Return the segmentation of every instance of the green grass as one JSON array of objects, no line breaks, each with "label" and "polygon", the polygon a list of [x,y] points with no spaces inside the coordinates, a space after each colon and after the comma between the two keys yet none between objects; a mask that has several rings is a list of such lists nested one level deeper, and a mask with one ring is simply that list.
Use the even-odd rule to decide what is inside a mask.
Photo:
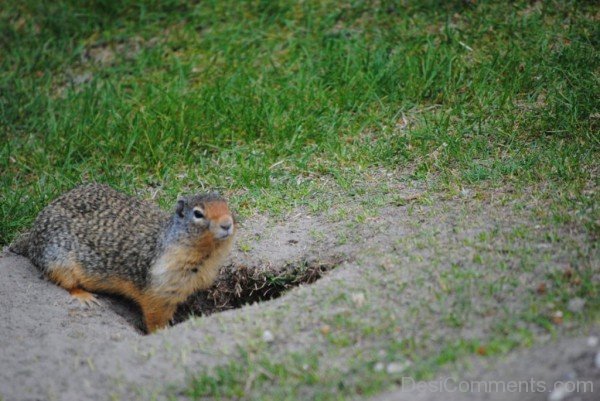
[{"label": "green grass", "polygon": [[216,187],[230,195],[242,215],[256,210],[276,212],[309,202],[322,187],[319,179],[327,176],[349,192],[363,171],[380,166],[391,170],[413,165],[412,179],[434,178],[445,188],[513,182],[526,185],[542,183],[553,188],[553,193],[594,212],[585,224],[597,232],[597,196],[584,190],[597,181],[599,88],[597,47],[600,34],[591,2],[547,2],[538,7],[527,2],[502,3],[488,2],[356,2],[341,6],[336,2],[241,2],[125,1],[117,5],[107,1],[5,2],[0,11],[0,170],[0,243],[6,244],[49,200],[82,181],[102,181],[129,192],[158,190],[157,198],[167,208],[178,193]]},{"label": "green grass", "polygon": [[413,349],[420,346],[419,341],[411,339],[391,343],[386,351],[391,357],[404,358],[399,360],[389,360],[377,367],[380,362],[371,355],[362,355],[341,367],[320,366],[320,355],[310,351],[303,354],[292,353],[284,356],[280,362],[274,363],[267,357],[246,353],[240,350],[241,357],[195,376],[190,381],[186,395],[193,400],[220,399],[293,400],[305,399],[324,400],[345,400],[356,396],[371,397],[394,385],[401,385],[409,380],[417,382],[434,378],[434,373],[440,366],[455,362],[463,357],[484,352],[486,356],[494,356],[528,342],[530,334],[526,332],[516,334],[511,340],[493,338],[483,344],[476,340],[460,340],[449,344],[444,348],[426,358],[404,364],[407,368],[399,372],[387,372],[385,367],[392,363],[407,362],[406,356],[415,353]]},{"label": "green grass", "polygon": [[[227,194],[239,214],[280,213],[304,204],[312,214],[332,207],[332,187],[347,199],[369,193],[368,180],[381,181],[381,171],[406,175],[406,179],[427,182],[428,188],[454,198],[467,189],[484,201],[492,191],[529,191],[539,198],[538,215],[555,226],[575,224],[595,239],[600,235],[598,185],[600,132],[600,29],[597,6],[587,1],[507,2],[485,1],[353,1],[343,5],[333,1],[151,1],[67,1],[5,0],[0,7],[0,246],[9,243],[53,197],[84,181],[99,181],[150,199],[155,194],[161,206],[169,208],[178,194],[216,188]],[[376,359],[371,354],[360,357],[345,370],[320,371],[320,355],[287,354],[275,362],[263,353],[241,352],[242,358],[194,376],[188,389],[191,399],[206,397],[281,399],[305,398],[328,399],[374,394],[398,381],[373,371]],[[578,296],[587,300],[586,310],[598,310],[598,289],[591,266],[566,277],[556,272],[544,278],[551,284],[536,308],[517,317],[543,327],[551,327],[550,306],[564,311],[570,298]],[[387,343],[387,355],[417,360],[408,372],[416,378],[430,378],[440,366],[475,352],[482,344],[471,341],[447,344],[434,355],[426,349],[427,339]],[[453,307],[447,312],[446,323],[459,329],[472,314],[472,291],[502,292],[504,283],[479,283],[480,273],[454,266],[439,277],[454,292]],[[531,343],[531,332],[503,320],[499,333],[483,344],[490,355]],[[346,349],[366,327],[345,316],[333,316],[331,324],[345,334],[331,337],[332,349]],[[408,199],[403,194],[388,194],[383,201],[399,206],[431,203],[433,198]],[[337,217],[352,226],[364,223],[370,215],[341,208]],[[526,247],[510,246],[510,252],[522,252],[523,271],[531,272]],[[515,244],[528,236],[526,224],[510,234]],[[394,327],[373,329],[382,337],[392,336]],[[483,251],[474,255],[474,265],[487,262]],[[498,233],[488,232],[475,240],[485,243]],[[430,238],[419,238],[421,248],[431,247]],[[342,235],[339,242],[353,242],[355,238]],[[567,311],[564,319],[588,319],[572,315]],[[252,244],[245,243],[241,249],[252,253]]]}]

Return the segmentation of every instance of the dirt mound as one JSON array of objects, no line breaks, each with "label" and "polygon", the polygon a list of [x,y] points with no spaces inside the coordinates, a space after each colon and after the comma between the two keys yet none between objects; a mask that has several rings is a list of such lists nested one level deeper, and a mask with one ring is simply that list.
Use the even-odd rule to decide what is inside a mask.
[{"label": "dirt mound", "polygon": [[[283,369],[295,362],[298,354],[318,357],[314,376],[347,389],[369,376],[388,384],[399,383],[400,377],[393,376],[399,366],[426,368],[434,356],[455,352],[452,344],[484,344],[500,330],[508,334],[490,344],[515,344],[512,335],[524,331],[544,342],[543,329],[522,317],[534,309],[538,320],[557,312],[555,292],[561,297],[581,297],[586,309],[596,301],[585,294],[599,280],[597,250],[580,231],[548,225],[527,208],[472,199],[451,201],[427,199],[396,203],[392,199],[374,210],[372,199],[357,199],[350,204],[338,205],[321,216],[308,216],[301,209],[274,224],[271,218],[256,216],[241,225],[236,247],[213,289],[191,299],[177,314],[181,322],[191,313],[199,316],[148,336],[139,334],[139,313],[130,303],[103,296],[99,308],[86,309],[73,302],[65,291],[43,279],[27,259],[9,254],[0,257],[0,393],[5,400],[158,399],[186,397],[191,377],[239,360],[239,352],[268,359]],[[473,367],[461,369],[459,377],[508,378],[521,371],[551,381],[565,373],[562,367],[571,364],[579,377],[598,380],[588,360],[593,350],[581,351],[581,336],[568,337],[531,354],[517,350],[507,355],[516,357],[495,374],[495,357],[474,376]],[[258,380],[247,386],[246,398],[258,398],[278,380],[268,375],[262,389]],[[570,333],[579,326],[566,313],[563,325],[557,324],[554,333]],[[408,399],[447,399],[447,394],[410,394]],[[403,399],[396,392],[384,399]],[[302,394],[312,394],[313,388],[302,388]]]}]

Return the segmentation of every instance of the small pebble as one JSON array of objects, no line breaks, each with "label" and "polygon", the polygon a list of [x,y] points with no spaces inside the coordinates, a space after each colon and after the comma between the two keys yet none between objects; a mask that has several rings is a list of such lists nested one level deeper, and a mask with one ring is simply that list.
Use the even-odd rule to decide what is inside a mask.
[{"label": "small pebble", "polygon": [[409,361],[405,361],[403,362],[393,362],[388,364],[386,368],[386,372],[389,374],[393,374],[400,373],[410,366],[411,363]]},{"label": "small pebble", "polygon": [[586,301],[581,298],[577,297],[570,300],[569,301],[567,307],[568,310],[574,313],[580,313],[583,309],[585,305]]},{"label": "small pebble", "polygon": [[360,292],[356,292],[358,293],[353,293],[351,296],[352,301],[356,304],[356,306],[360,307],[364,304],[365,300],[365,296],[364,293]]},{"label": "small pebble", "polygon": [[265,330],[263,333],[262,337],[265,342],[269,343],[274,341],[274,336],[272,332],[268,330]]},{"label": "small pebble", "polygon": [[587,346],[590,347],[594,347],[598,346],[599,342],[599,341],[598,337],[594,336],[589,336],[587,340]]},{"label": "small pebble", "polygon": [[321,333],[324,335],[326,335],[330,333],[331,331],[331,327],[328,325],[323,325],[320,329]]},{"label": "small pebble", "polygon": [[76,85],[80,85],[88,82],[92,80],[93,76],[92,73],[88,71],[81,74],[77,75],[73,77],[73,83]]},{"label": "small pebble", "polygon": [[374,366],[374,370],[377,372],[379,372],[383,371],[384,367],[384,364],[381,362],[377,362]]},{"label": "small pebble", "polygon": [[554,312],[552,316],[552,321],[556,324],[562,324],[563,322],[563,312],[559,310],[558,310]]},{"label": "small pebble", "polygon": [[537,287],[536,292],[539,294],[545,294],[547,290],[546,284],[542,282]]},{"label": "small pebble", "polygon": [[561,401],[565,399],[570,393],[570,392],[566,385],[564,383],[554,388],[552,392],[550,393],[548,397],[548,401]]}]

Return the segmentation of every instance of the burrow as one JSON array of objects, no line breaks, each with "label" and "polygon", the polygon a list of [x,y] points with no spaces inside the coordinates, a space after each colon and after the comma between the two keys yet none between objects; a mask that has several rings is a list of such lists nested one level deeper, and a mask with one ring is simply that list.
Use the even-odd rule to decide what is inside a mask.
[{"label": "burrow", "polygon": [[[173,319],[172,325],[180,323],[194,316],[200,317],[238,308],[259,302],[264,302],[278,298],[294,287],[312,284],[345,261],[346,257],[339,255],[316,259],[303,259],[278,266],[268,265],[250,265],[231,263],[222,267],[219,275],[212,287],[205,291],[200,291],[193,295],[184,303],[180,305]],[[109,302],[114,310],[136,328],[139,333],[144,333],[140,308],[124,298],[109,296]]]}]

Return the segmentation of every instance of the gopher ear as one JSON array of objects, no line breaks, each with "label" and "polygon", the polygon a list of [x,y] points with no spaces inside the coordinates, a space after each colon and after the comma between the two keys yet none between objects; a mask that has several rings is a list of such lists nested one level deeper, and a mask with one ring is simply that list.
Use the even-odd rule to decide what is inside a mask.
[{"label": "gopher ear", "polygon": [[184,217],[184,213],[183,212],[185,203],[184,199],[179,199],[177,202],[176,211],[175,209],[176,214],[180,217]]}]

